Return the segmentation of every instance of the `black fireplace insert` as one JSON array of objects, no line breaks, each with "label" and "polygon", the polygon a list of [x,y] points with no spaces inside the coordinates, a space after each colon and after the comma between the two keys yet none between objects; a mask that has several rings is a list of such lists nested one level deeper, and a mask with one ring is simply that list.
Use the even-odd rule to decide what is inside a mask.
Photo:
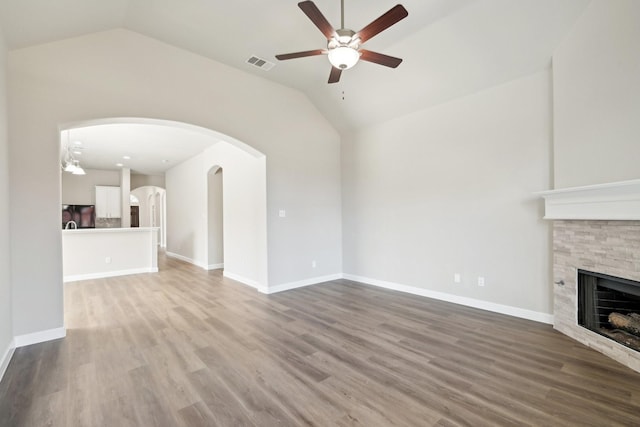
[{"label": "black fireplace insert", "polygon": [[599,273],[578,270],[578,324],[635,350],[640,352],[640,282]]}]

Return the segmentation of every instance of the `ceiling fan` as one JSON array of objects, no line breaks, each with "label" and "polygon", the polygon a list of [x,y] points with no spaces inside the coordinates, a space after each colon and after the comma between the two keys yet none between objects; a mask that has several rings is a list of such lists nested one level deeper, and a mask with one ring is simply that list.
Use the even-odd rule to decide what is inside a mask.
[{"label": "ceiling fan", "polygon": [[303,1],[297,4],[301,9],[324,35],[327,39],[327,48],[284,54],[276,55],[277,60],[285,60],[327,54],[332,67],[329,78],[328,83],[335,83],[339,81],[342,71],[353,67],[359,59],[393,68],[397,67],[402,61],[402,59],[363,49],[362,44],[396,23],[408,16],[408,12],[402,5],[398,4],[359,31],[355,32],[344,27],[344,0],[341,0],[341,29],[334,29],[312,1]]}]

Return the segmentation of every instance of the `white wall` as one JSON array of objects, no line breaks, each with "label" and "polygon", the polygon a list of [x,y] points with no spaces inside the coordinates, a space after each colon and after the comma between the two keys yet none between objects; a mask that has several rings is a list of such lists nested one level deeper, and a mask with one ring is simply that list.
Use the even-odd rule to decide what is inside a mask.
[{"label": "white wall", "polygon": [[154,186],[158,187],[165,188],[165,179],[164,175],[147,175],[131,173],[131,188],[134,189],[145,186]]},{"label": "white wall", "polygon": [[206,238],[206,188],[203,182],[205,171],[203,155],[198,155],[189,159],[167,171],[165,175],[167,194],[167,253],[176,254],[203,268],[206,264],[206,246],[201,243],[201,239]]},{"label": "white wall", "polygon": [[208,198],[207,192],[209,171],[216,165],[224,169],[223,190],[223,220],[225,237],[223,246],[225,269],[225,275],[242,281],[263,290],[267,289],[266,198],[265,192],[266,182],[265,158],[253,156],[226,142],[219,142],[200,154],[178,165],[166,172],[167,196],[167,252],[178,255],[204,268],[209,265]]},{"label": "white wall", "polygon": [[[16,334],[63,326],[60,214],[59,125],[109,117],[147,117],[185,122],[215,130],[247,143],[267,156],[269,284],[277,284],[341,272],[340,138],[338,134],[302,93],[123,29],[118,29],[13,51],[9,53],[10,127],[10,162],[22,166],[11,171],[12,227],[18,238],[12,241],[14,294],[14,319]],[[278,208],[286,208],[290,214],[284,222],[278,218]],[[309,264],[313,258],[319,262],[315,271]],[[34,268],[33,259],[38,259],[38,268]]]},{"label": "white wall", "polygon": [[[263,290],[274,285],[268,272],[267,255],[267,187],[266,183],[268,159],[253,156],[222,141],[203,152],[204,173],[208,173],[212,166],[220,166],[223,170],[222,210],[223,231],[225,238],[223,242],[224,264],[224,275],[242,280],[249,284],[253,283]],[[205,259],[208,259],[208,220],[203,233],[199,234],[200,241],[207,249]],[[200,179],[205,187],[203,202],[207,203],[206,187],[208,179],[208,175],[201,175]],[[205,218],[209,217],[205,210]]]},{"label": "white wall", "polygon": [[[550,187],[551,115],[551,95],[550,74],[548,70],[430,109],[421,111],[362,130],[349,137],[343,145],[344,271],[348,274],[549,314],[552,310],[550,281],[549,225],[542,220],[541,203],[533,193]],[[453,284],[454,272],[462,275],[462,284]],[[486,287],[477,286],[478,275],[486,278]]]},{"label": "white wall", "polygon": [[0,30],[0,380],[9,360],[10,347],[13,341],[13,326],[12,317],[10,259],[11,254],[10,249],[9,206],[9,177],[7,104],[6,81],[6,50],[1,27]]},{"label": "white wall", "polygon": [[95,186],[120,186],[120,175],[118,171],[89,169],[85,169],[86,175],[74,175],[70,173],[61,173],[62,199],[62,204],[68,204],[91,205],[96,203],[95,194]]},{"label": "white wall", "polygon": [[558,47],[553,57],[554,127],[554,152],[555,188],[570,187],[640,178],[640,168],[638,164],[640,157],[640,2],[636,0],[593,0],[562,44]]},{"label": "white wall", "polygon": [[209,268],[219,268],[224,262],[223,235],[223,169],[218,167],[209,171],[207,183],[207,190],[208,204],[207,208],[208,222],[208,264]]}]

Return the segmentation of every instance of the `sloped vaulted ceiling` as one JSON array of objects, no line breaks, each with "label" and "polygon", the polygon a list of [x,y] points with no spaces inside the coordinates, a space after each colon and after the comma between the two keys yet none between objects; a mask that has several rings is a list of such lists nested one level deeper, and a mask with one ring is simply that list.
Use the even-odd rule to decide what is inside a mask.
[{"label": "sloped vaulted ceiling", "polygon": [[[367,48],[403,58],[404,62],[396,70],[362,62],[344,73],[339,84],[327,85],[330,67],[325,56],[277,62],[274,54],[325,47],[325,39],[297,6],[295,0],[65,0],[1,0],[0,5],[0,21],[10,48],[15,49],[98,31],[123,27],[302,91],[339,130],[353,129],[439,104],[549,67],[552,53],[589,2],[583,0],[401,0],[410,16],[368,42]],[[357,31],[396,4],[396,0],[345,0],[345,26]],[[340,0],[315,0],[316,4],[334,26],[340,26]],[[270,71],[264,71],[245,63],[252,54],[277,63]]]}]

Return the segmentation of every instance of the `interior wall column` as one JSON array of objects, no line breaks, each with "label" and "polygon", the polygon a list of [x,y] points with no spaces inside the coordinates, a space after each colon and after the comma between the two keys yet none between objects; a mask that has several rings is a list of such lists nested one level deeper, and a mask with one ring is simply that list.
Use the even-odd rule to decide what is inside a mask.
[{"label": "interior wall column", "polygon": [[130,169],[122,167],[121,172],[120,180],[121,196],[121,228],[131,228],[131,213],[130,200],[131,180],[131,176]]}]

